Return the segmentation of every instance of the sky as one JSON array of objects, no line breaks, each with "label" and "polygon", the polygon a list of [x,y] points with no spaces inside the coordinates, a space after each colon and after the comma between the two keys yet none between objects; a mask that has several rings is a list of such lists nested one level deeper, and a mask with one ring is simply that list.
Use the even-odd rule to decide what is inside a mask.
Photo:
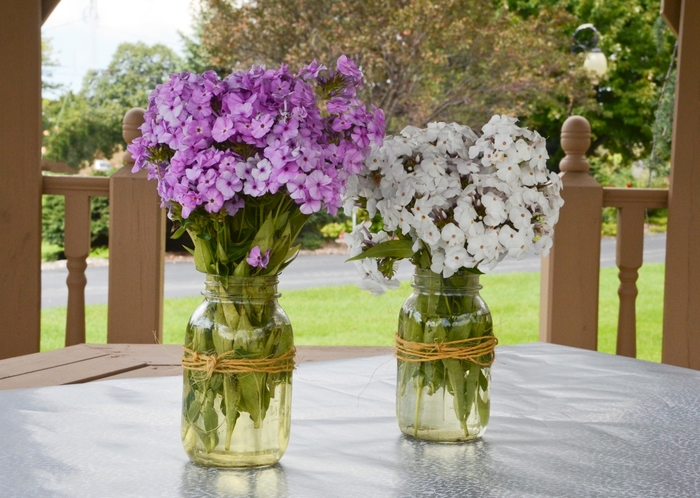
[{"label": "sky", "polygon": [[178,32],[191,36],[191,21],[193,14],[192,0],[61,0],[42,28],[42,38],[49,38],[53,51],[53,58],[59,65],[50,69],[50,82],[63,84],[67,89],[78,91],[81,87],[83,78],[89,69],[106,69],[119,43],[141,41],[148,44],[162,43],[182,54],[182,48]]}]

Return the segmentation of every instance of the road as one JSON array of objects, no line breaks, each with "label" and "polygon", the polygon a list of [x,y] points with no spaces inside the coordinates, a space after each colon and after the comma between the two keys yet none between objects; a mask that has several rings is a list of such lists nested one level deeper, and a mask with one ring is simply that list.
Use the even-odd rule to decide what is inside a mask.
[{"label": "road", "polygon": [[[345,263],[347,255],[300,255],[280,276],[280,291],[335,285],[353,284],[358,282],[358,276],[352,263]],[[192,263],[166,263],[165,268],[165,297],[170,298],[194,296],[199,295],[203,288],[203,275],[196,271]],[[66,305],[67,299],[66,277],[68,271],[64,268],[42,270],[42,308]],[[107,298],[108,266],[88,267],[86,274],[88,280],[85,299],[87,304],[106,304]],[[509,258],[502,261],[491,273],[522,272],[540,272],[540,256],[529,256],[520,261]],[[644,237],[644,262],[663,262],[665,257],[666,234],[652,234]],[[615,266],[615,238],[604,238],[601,243],[601,267]],[[403,262],[398,273],[399,280],[409,280],[412,274],[411,263]]]}]

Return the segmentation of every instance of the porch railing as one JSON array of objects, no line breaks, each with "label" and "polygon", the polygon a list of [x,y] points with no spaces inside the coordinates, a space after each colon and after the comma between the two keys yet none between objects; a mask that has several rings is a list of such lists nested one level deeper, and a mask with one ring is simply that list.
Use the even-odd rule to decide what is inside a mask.
[{"label": "porch railing", "polygon": [[[127,152],[124,167],[109,178],[66,176],[43,176],[43,195],[65,195],[65,250],[68,272],[67,282],[68,295],[65,345],[69,346],[85,342],[85,314],[86,260],[90,251],[90,198],[95,197],[110,197],[108,309],[107,338],[109,343],[153,343],[162,339],[162,327],[165,220],[154,185],[141,173],[131,174],[133,161]],[[124,137],[128,144],[139,134],[138,127],[143,121],[143,110],[133,109],[124,118]]]},{"label": "porch railing", "polygon": [[65,345],[69,346],[85,342],[85,297],[84,293],[87,280],[85,274],[87,266],[86,260],[90,251],[91,233],[90,229],[91,221],[90,201],[92,197],[109,197],[110,179],[97,177],[57,176],[43,176],[43,195],[63,195],[65,199],[65,215],[64,250],[67,262],[68,275],[67,280],[68,294]]},{"label": "porch railing", "polygon": [[561,142],[566,155],[560,164],[561,176],[564,187],[562,192],[565,202],[555,229],[554,245],[549,256],[542,260],[540,318],[540,340],[595,350],[597,346],[601,227],[602,209],[607,206],[617,208],[616,263],[619,269],[619,304],[616,354],[636,357],[636,304],[638,271],[643,262],[644,223],[646,208],[668,208],[668,189],[641,189],[603,188],[589,173],[590,166],[584,155],[590,146],[591,130],[588,121],[579,116],[572,116],[563,124],[561,135]]},{"label": "porch railing", "polygon": [[[585,153],[590,145],[590,125],[583,117],[573,116],[564,123],[561,142],[566,155],[560,165],[565,203],[555,230],[554,245],[548,257],[543,259],[541,278],[540,340],[596,350],[597,346],[601,226],[603,207],[614,207],[618,209],[617,250],[616,260],[620,278],[617,354],[636,356],[636,326],[635,311],[638,271],[642,264],[644,218],[646,209],[668,207],[668,191],[660,189],[632,189],[604,188],[590,176]],[[124,168],[109,178],[44,177],[44,194],[66,195],[66,252],[69,274],[67,280],[69,289],[66,346],[85,341],[85,322],[84,299],[86,258],[89,252],[89,197],[110,196],[110,256],[108,310],[108,343],[150,343],[162,338],[164,218],[155,189],[143,173],[131,174],[132,158],[127,154]],[[139,134],[138,127],[143,119],[143,110],[134,109],[124,117],[124,136],[128,144]]]}]

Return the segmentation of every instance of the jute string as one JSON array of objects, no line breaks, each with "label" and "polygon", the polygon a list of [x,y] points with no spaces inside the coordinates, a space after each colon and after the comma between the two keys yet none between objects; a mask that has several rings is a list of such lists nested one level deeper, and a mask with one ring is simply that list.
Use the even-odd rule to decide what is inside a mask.
[{"label": "jute string", "polygon": [[[416,363],[433,361],[452,358],[471,362],[482,367],[490,366],[495,358],[495,347],[499,341],[494,336],[487,336],[437,343],[426,343],[414,342],[403,339],[396,334],[395,339],[396,349],[395,356],[402,361]],[[481,359],[485,356],[489,359]]]},{"label": "jute string", "polygon": [[294,370],[296,349],[293,347],[279,357],[269,358],[240,358],[235,351],[229,351],[219,355],[213,354],[209,355],[199,353],[184,346],[182,362],[183,369],[205,372],[207,380],[215,373],[229,374],[250,373],[266,373],[273,374],[290,372]]}]

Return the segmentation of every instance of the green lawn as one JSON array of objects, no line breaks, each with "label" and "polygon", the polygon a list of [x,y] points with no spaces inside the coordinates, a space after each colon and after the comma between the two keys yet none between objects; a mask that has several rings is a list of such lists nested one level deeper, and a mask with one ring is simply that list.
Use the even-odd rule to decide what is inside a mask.
[{"label": "green lawn", "polygon": [[[399,289],[378,298],[353,286],[326,287],[286,292],[279,301],[293,323],[296,345],[391,345],[400,306],[412,290],[406,282]],[[482,295],[492,311],[496,335],[502,345],[538,341],[539,299],[539,273],[510,273],[482,276]],[[637,345],[639,358],[656,362],[660,361],[664,264],[648,264],[641,267],[638,285],[640,291],[637,303]],[[618,300],[617,295],[617,268],[606,268],[601,271],[599,326],[599,351],[611,353],[615,351]],[[185,323],[202,298],[166,299],[164,307],[164,343],[182,343]],[[63,347],[65,323],[65,308],[42,309],[42,351]],[[106,340],[106,305],[86,306],[87,342],[103,344]]]},{"label": "green lawn", "polygon": [[[42,240],[41,250],[42,262],[56,261],[63,252],[64,248],[60,246],[43,241]],[[109,252],[108,247],[96,247],[91,249],[91,251],[88,257],[93,258],[109,258]]]}]

